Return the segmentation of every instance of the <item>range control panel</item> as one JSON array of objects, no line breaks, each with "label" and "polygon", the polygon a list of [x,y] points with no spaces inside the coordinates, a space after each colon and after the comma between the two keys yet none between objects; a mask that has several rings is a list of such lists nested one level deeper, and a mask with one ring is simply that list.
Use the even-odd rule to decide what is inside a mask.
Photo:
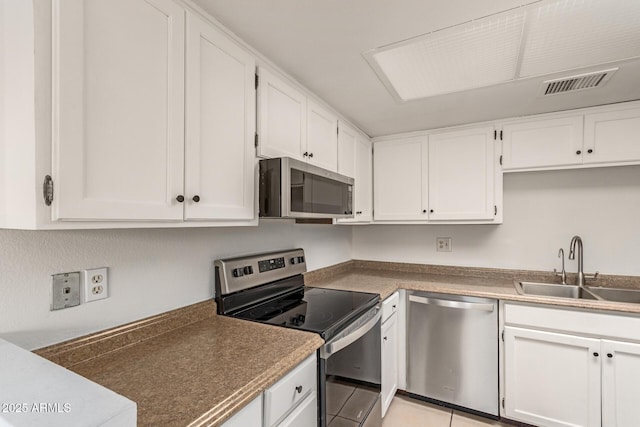
[{"label": "range control panel", "polygon": [[224,295],[293,276],[306,272],[306,261],[303,249],[293,249],[293,250],[265,253],[227,259],[221,259],[214,262],[216,269],[216,291]]}]

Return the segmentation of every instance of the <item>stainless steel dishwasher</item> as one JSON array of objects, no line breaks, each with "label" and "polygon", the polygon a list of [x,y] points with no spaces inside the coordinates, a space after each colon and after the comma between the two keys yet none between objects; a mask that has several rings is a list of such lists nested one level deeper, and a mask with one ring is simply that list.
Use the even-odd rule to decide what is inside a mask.
[{"label": "stainless steel dishwasher", "polygon": [[498,356],[498,300],[412,291],[407,291],[407,325],[408,329],[407,358],[407,391],[411,393],[495,416],[499,415]]}]

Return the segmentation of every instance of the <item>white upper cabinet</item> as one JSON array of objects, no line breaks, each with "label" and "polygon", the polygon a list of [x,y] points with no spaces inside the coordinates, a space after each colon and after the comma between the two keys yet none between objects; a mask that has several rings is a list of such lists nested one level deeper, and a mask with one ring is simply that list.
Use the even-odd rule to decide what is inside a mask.
[{"label": "white upper cabinet", "polygon": [[423,168],[426,172],[427,136],[422,136],[376,142],[374,146],[374,220],[380,221],[427,220],[427,213],[428,189],[423,176]]},{"label": "white upper cabinet", "polygon": [[494,189],[495,169],[494,164],[494,130],[492,126],[431,134],[428,138],[428,178],[429,220],[492,220],[497,213],[495,208]]},{"label": "white upper cabinet", "polygon": [[511,122],[503,126],[501,134],[503,142],[503,170],[507,171],[519,169],[532,169],[558,166],[577,165],[582,162],[583,116],[569,116],[571,117],[540,119],[526,119],[521,121]]},{"label": "white upper cabinet", "polygon": [[333,113],[319,105],[310,99],[307,99],[307,140],[306,149],[302,156],[307,155],[308,161],[318,166],[336,172],[338,165],[338,119]]},{"label": "white upper cabinet", "polygon": [[259,131],[258,155],[266,158],[281,157],[290,157],[298,159],[303,159],[302,155],[306,146],[307,126],[307,104],[306,97],[299,91],[283,81],[265,68],[259,68],[258,98],[259,110],[258,115]]},{"label": "white upper cabinet", "polygon": [[580,110],[576,110],[574,114],[561,113],[504,122],[501,133],[503,141],[503,171],[510,172],[534,170],[563,169],[634,164],[640,163],[640,146],[637,142],[637,136],[640,132],[640,104],[636,102]]},{"label": "white upper cabinet", "polygon": [[356,147],[358,135],[358,132],[343,123],[339,123],[338,142],[338,148],[337,171],[338,173],[356,179]]},{"label": "white upper cabinet", "polygon": [[372,219],[372,145],[370,140],[362,136],[356,131],[343,123],[340,123],[339,129],[338,146],[338,173],[355,178],[354,191],[354,199],[353,203],[354,217],[347,219],[340,219],[336,222],[343,223],[369,223]]},{"label": "white upper cabinet", "polygon": [[589,114],[585,115],[585,136],[584,145],[585,153],[583,158],[585,164],[632,162],[640,162],[640,145],[639,141],[640,129],[640,108]]},{"label": "white upper cabinet", "polygon": [[307,98],[304,94],[264,68],[259,68],[258,100],[258,112],[259,132],[257,155],[268,158],[279,157],[290,157],[308,162],[332,171],[337,171],[338,154],[337,133],[338,120],[336,115],[312,100]]},{"label": "white upper cabinet", "polygon": [[255,88],[254,84],[255,62],[253,56],[232,41],[218,30],[192,13],[187,13],[186,109],[185,196],[185,219],[194,220],[219,219],[252,219],[254,215],[254,180]]},{"label": "white upper cabinet", "polygon": [[85,2],[81,0],[58,0],[53,4],[53,175],[55,182],[55,195],[52,214],[53,220],[182,220],[184,206],[175,199],[183,192],[184,138],[184,10],[171,0],[122,0]]}]

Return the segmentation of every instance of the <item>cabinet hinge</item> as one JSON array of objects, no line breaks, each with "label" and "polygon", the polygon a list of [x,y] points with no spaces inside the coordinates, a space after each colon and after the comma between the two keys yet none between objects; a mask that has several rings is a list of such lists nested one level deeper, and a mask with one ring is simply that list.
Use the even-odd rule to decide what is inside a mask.
[{"label": "cabinet hinge", "polygon": [[502,398],[501,402],[503,410],[505,407],[505,398]]},{"label": "cabinet hinge", "polygon": [[255,88],[257,91],[259,84],[259,76],[256,72],[255,77]]},{"label": "cabinet hinge", "polygon": [[494,216],[497,216],[497,205],[494,205]]},{"label": "cabinet hinge", "polygon": [[502,167],[503,163],[503,155],[500,155],[499,159],[499,163]]},{"label": "cabinet hinge", "polygon": [[256,132],[254,136],[254,147],[258,148],[259,136],[257,132]]},{"label": "cabinet hinge", "polygon": [[503,140],[503,130],[501,130],[500,133],[500,140]]},{"label": "cabinet hinge", "polygon": [[54,192],[54,185],[52,177],[50,175],[46,175],[44,179],[43,186],[43,193],[44,201],[47,206],[51,206],[52,202],[53,202]]},{"label": "cabinet hinge", "polygon": [[497,140],[497,130],[494,129],[494,140]]}]

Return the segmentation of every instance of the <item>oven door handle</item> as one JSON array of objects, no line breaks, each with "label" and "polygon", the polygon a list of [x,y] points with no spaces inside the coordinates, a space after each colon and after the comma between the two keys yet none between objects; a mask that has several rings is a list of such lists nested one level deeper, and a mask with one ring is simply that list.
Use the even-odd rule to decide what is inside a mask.
[{"label": "oven door handle", "polygon": [[376,315],[359,328],[347,335],[332,342],[327,343],[322,349],[321,354],[321,358],[326,359],[333,354],[343,349],[358,340],[372,329],[380,319],[382,315],[382,311],[376,306],[377,311]]}]

